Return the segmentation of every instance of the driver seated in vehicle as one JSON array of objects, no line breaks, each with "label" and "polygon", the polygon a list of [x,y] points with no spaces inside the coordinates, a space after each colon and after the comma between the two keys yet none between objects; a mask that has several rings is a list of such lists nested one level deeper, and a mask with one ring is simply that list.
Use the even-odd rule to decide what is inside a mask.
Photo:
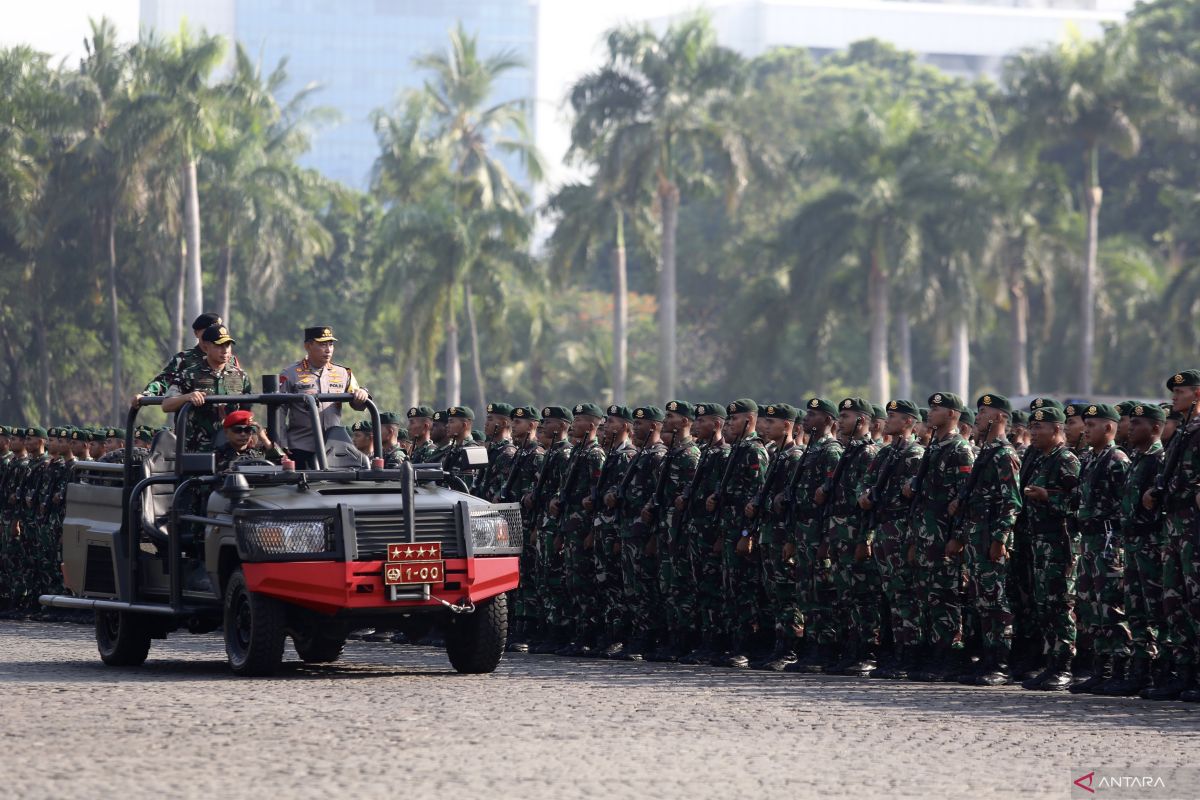
[{"label": "driver seated in vehicle", "polygon": [[268,461],[275,464],[280,464],[285,456],[284,452],[268,438],[266,431],[254,420],[252,412],[248,410],[238,410],[227,415],[223,422],[227,441],[216,450],[215,455],[216,467],[219,474],[225,472],[238,463],[256,461]]}]

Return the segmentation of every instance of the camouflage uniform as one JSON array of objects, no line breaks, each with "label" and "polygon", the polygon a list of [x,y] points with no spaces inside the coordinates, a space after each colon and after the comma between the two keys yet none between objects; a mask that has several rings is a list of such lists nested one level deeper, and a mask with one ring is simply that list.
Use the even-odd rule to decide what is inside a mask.
[{"label": "camouflage uniform", "polygon": [[709,444],[703,447],[692,484],[684,492],[685,509],[676,522],[684,528],[683,537],[687,544],[689,564],[696,590],[696,606],[693,624],[700,632],[703,641],[711,650],[716,639],[727,627],[722,591],[722,564],[720,552],[714,553],[714,545],[721,537],[715,514],[706,509],[707,498],[716,492],[731,450],[729,443],[723,441],[718,445]]},{"label": "camouflage uniform", "polygon": [[[174,355],[159,373],[147,384],[142,393],[151,396],[161,396],[166,395],[169,388],[183,372],[194,369],[204,362],[207,357],[198,344],[187,350],[181,351]],[[237,364],[235,358],[232,363]]]},{"label": "camouflage uniform", "polygon": [[[1033,555],[1033,537],[1026,520],[1030,504],[1024,503],[1018,515],[1013,532],[1013,540],[1009,556],[1009,574],[1006,588],[1014,620],[1014,642],[1022,648],[1021,657],[1040,656],[1042,652],[1042,635],[1037,626],[1036,604],[1034,598]],[[1022,489],[1030,483],[1042,453],[1033,447],[1027,447],[1021,457],[1019,480],[1019,485]]]},{"label": "camouflage uniform", "polygon": [[1162,500],[1165,514],[1165,542],[1162,579],[1164,631],[1160,641],[1177,669],[1197,665],[1197,649],[1200,645],[1200,547],[1197,543],[1197,527],[1200,514],[1196,505],[1197,492],[1200,487],[1200,422],[1194,421],[1184,430],[1177,431],[1170,444],[1171,448],[1182,448],[1176,470],[1169,484],[1165,486]]},{"label": "camouflage uniform", "polygon": [[[893,643],[898,647],[910,647],[918,642],[919,611],[913,589],[912,569],[905,556],[911,539],[908,515],[910,501],[902,495],[903,488],[916,474],[925,449],[914,437],[906,440],[896,438],[888,445],[880,449],[863,478],[858,492],[872,497],[873,506],[870,517],[874,524],[862,526],[859,541],[870,545],[889,619]],[[886,477],[886,485],[879,484]]]},{"label": "camouflage uniform", "polygon": [[748,555],[738,554],[737,549],[740,540],[751,535],[744,516],[744,506],[761,491],[769,464],[767,449],[756,432],[749,432],[734,448],[730,456],[734,461],[727,484],[723,487],[722,504],[718,523],[723,535],[722,571],[725,606],[729,613],[727,630],[734,651],[741,651],[758,627],[758,609],[762,572],[757,548]]},{"label": "camouflage uniform", "polygon": [[[219,371],[213,369],[206,360],[198,364],[190,365],[176,376],[167,390],[167,396],[177,396],[199,391],[207,395],[227,395],[250,394],[253,388],[246,373],[231,361]],[[187,450],[195,452],[212,451],[225,414],[231,409],[206,403],[191,410],[188,426]],[[249,404],[237,404],[241,408],[249,408]]]},{"label": "camouflage uniform", "polygon": [[1156,441],[1144,452],[1134,450],[1132,454],[1121,494],[1121,540],[1124,546],[1125,568],[1123,577],[1126,618],[1129,625],[1133,655],[1152,661],[1159,656],[1158,640],[1162,624],[1162,583],[1163,571],[1162,554],[1165,544],[1161,505],[1152,511],[1145,509],[1142,503],[1143,494],[1152,488],[1165,459],[1165,451],[1160,441]]},{"label": "camouflage uniform", "polygon": [[497,441],[487,443],[488,463],[486,467],[477,473],[472,491],[475,495],[491,502],[497,502],[517,453],[517,447],[508,437]]},{"label": "camouflage uniform", "polygon": [[855,552],[858,544],[865,541],[864,512],[858,504],[859,488],[878,451],[878,446],[868,437],[852,439],[842,456],[837,475],[825,487],[826,522],[824,540],[832,568],[833,591],[830,600],[837,626],[847,644],[857,647],[872,648],[877,644],[880,620],[880,590],[878,574],[873,560],[855,561]]},{"label": "camouflage uniform", "polygon": [[795,556],[786,562],[783,556],[785,545],[796,544],[788,525],[786,513],[775,513],[773,499],[787,488],[789,479],[803,459],[805,448],[793,442],[772,456],[761,490],[753,502],[756,510],[757,540],[760,550],[764,595],[762,624],[774,629],[777,645],[793,648],[800,626],[797,587],[793,568]]},{"label": "camouflage uniform", "polygon": [[557,493],[562,483],[573,455],[570,443],[564,439],[554,443],[545,454],[543,466],[533,493],[534,518],[536,527],[534,535],[537,558],[534,573],[536,597],[534,616],[538,624],[549,626],[558,622],[554,617],[554,603],[562,592],[562,553],[553,547],[560,528],[558,519],[551,516],[548,509],[550,501]]},{"label": "camouflage uniform", "polygon": [[[522,505],[521,510],[525,539],[519,562],[520,583],[514,598],[514,618],[523,630],[536,625],[537,601],[537,549],[533,531],[533,514]],[[545,459],[545,452],[533,436],[519,450],[510,467],[510,471],[501,490],[501,502],[515,502],[534,491]]]},{"label": "camouflage uniform", "polygon": [[584,509],[583,501],[592,496],[594,488],[599,480],[605,459],[604,450],[594,438],[575,447],[572,454],[572,461],[567,470],[559,489],[560,519],[559,533],[562,538],[562,574],[560,583],[556,586],[552,577],[550,583],[557,590],[552,596],[551,620],[554,625],[574,625],[575,640],[580,641],[598,630],[602,623],[598,599],[595,590],[595,564],[593,554],[587,545],[592,529],[591,513]]},{"label": "camouflage uniform", "polygon": [[408,459],[408,455],[398,443],[390,447],[385,446],[383,454],[384,466],[385,469],[398,469],[402,463]]},{"label": "camouflage uniform", "polygon": [[21,522],[18,551],[21,555],[21,564],[19,568],[23,598],[21,604],[27,607],[34,607],[46,567],[42,558],[43,543],[45,538],[43,516],[41,512],[43,484],[53,461],[48,453],[44,453],[30,458],[27,472],[17,491],[20,505],[16,518]]},{"label": "camouflage uniform", "polygon": [[995,541],[1007,548],[1012,546],[1012,533],[1023,502],[1019,482],[1020,464],[1015,450],[1007,440],[999,439],[983,445],[973,467],[973,487],[964,507],[958,509],[962,522],[956,529],[956,539],[964,545],[963,560],[968,576],[967,597],[976,612],[986,659],[997,665],[1009,663],[1013,630],[1013,618],[1006,586],[1009,567],[1008,555],[995,562],[990,557],[990,548]]},{"label": "camouflage uniform", "polygon": [[1122,576],[1125,569],[1125,559],[1121,536],[1121,496],[1129,465],[1128,456],[1113,443],[1109,443],[1102,451],[1092,453],[1080,474],[1080,503],[1077,517],[1081,530],[1081,550],[1077,588],[1080,628],[1091,639],[1094,652],[1101,656],[1128,655],[1131,636],[1125,616]]},{"label": "camouflage uniform", "polygon": [[652,614],[659,600],[657,596],[657,556],[645,553],[650,533],[640,519],[641,510],[650,502],[655,486],[655,476],[667,450],[665,444],[660,441],[641,449],[631,462],[617,493],[622,557],[622,577],[627,625],[631,635],[644,641],[652,631]]},{"label": "camouflage uniform", "polygon": [[960,495],[967,481],[974,459],[970,444],[955,430],[950,435],[930,443],[925,455],[929,463],[922,485],[918,487],[912,531],[915,558],[914,587],[921,614],[921,626],[915,631],[921,640],[945,651],[960,639],[962,622],[960,600],[961,572],[959,560],[945,557],[945,547],[949,534],[949,503]]},{"label": "camouflage uniform", "polygon": [[236,450],[230,443],[224,443],[215,452],[216,469],[218,473],[224,472],[237,462],[256,460],[265,460],[280,464],[285,454],[277,447],[266,449],[250,446],[240,451]]},{"label": "camouflage uniform", "polygon": [[674,526],[676,514],[675,498],[684,494],[690,485],[698,467],[701,451],[695,440],[690,438],[674,444],[659,467],[667,470],[661,498],[655,501],[661,503],[655,510],[657,527],[656,532],[659,558],[658,569],[658,590],[662,603],[655,626],[660,631],[666,631],[676,645],[680,645],[693,630],[696,602],[696,589],[689,565],[687,540]]},{"label": "camouflage uniform", "polygon": [[790,534],[795,543],[795,562],[796,595],[798,599],[797,636],[812,642],[829,645],[837,640],[831,608],[826,604],[831,591],[829,561],[817,559],[824,534],[819,522],[821,513],[813,498],[816,490],[831,480],[844,453],[844,446],[831,434],[808,444],[805,458],[797,465],[792,475],[788,490],[780,500],[780,509],[785,515],[785,524],[792,527]]},{"label": "camouflage uniform", "polygon": [[439,460],[439,448],[433,444],[430,440],[426,439],[425,441],[414,445],[411,455],[411,460],[415,464],[437,463]]},{"label": "camouflage uniform", "polygon": [[1051,452],[1040,457],[1030,475],[1027,486],[1044,487],[1049,493],[1048,502],[1026,502],[1024,518],[1032,545],[1034,602],[1037,625],[1044,639],[1044,651],[1057,658],[1074,657],[1076,640],[1075,591],[1079,536],[1072,523],[1077,503],[1079,478],[1079,460],[1065,445],[1058,445]]},{"label": "camouflage uniform", "polygon": [[618,488],[638,450],[627,440],[608,451],[601,474],[593,495],[594,512],[592,522],[595,587],[599,610],[609,642],[625,641],[622,581],[620,527],[616,510],[608,508],[604,501],[605,494]]},{"label": "camouflage uniform", "polygon": [[23,507],[23,485],[31,467],[31,459],[29,455],[12,458],[5,474],[2,492],[5,502],[2,521],[5,540],[3,549],[4,567],[3,582],[7,591],[9,604],[14,607],[23,606],[26,597],[25,576],[25,562],[22,515]]}]

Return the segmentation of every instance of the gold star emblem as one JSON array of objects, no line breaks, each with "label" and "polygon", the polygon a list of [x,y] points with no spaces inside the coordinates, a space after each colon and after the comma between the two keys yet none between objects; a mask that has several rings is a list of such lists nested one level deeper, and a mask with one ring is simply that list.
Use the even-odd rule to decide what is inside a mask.
[{"label": "gold star emblem", "polygon": [[389,547],[389,557],[392,561],[401,558],[403,552],[401,547],[397,545]]},{"label": "gold star emblem", "polygon": [[1094,405],[1089,406],[1087,413],[1094,416],[1098,413],[1098,408]]}]

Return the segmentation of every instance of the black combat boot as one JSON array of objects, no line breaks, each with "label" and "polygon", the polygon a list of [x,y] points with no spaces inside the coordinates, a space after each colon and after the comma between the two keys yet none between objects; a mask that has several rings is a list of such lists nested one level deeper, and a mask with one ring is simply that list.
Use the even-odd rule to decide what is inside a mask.
[{"label": "black combat boot", "polygon": [[1006,685],[1012,682],[1012,677],[1008,664],[1011,658],[1011,648],[1006,644],[1002,644],[989,651],[983,660],[985,664],[975,681],[975,685],[982,686],[997,686]]},{"label": "black combat boot", "polygon": [[1112,655],[1096,653],[1090,677],[1082,681],[1073,683],[1069,690],[1072,693],[1096,693],[1095,689],[1111,679],[1114,673],[1114,659]]},{"label": "black combat boot", "polygon": [[650,642],[644,632],[639,630],[632,633],[624,649],[624,652],[619,656],[622,660],[631,661],[643,661],[646,653],[650,648]]},{"label": "black combat boot", "polygon": [[871,645],[860,642],[854,649],[855,653],[854,659],[840,674],[857,677],[868,677],[876,670],[878,663]]},{"label": "black combat boot", "polygon": [[1095,693],[1108,696],[1133,696],[1151,684],[1150,668],[1151,664],[1149,657],[1145,656],[1135,656],[1127,660],[1124,670],[1120,671],[1114,668],[1114,677],[1096,689]]},{"label": "black combat boot", "polygon": [[1181,692],[1179,698],[1182,702],[1196,703],[1200,703],[1200,671],[1193,665],[1187,668],[1187,674],[1185,677],[1185,687]]},{"label": "black combat boot", "polygon": [[797,660],[785,668],[784,672],[795,673],[807,673],[812,669],[819,666],[819,649],[812,636],[804,636],[797,640]]},{"label": "black combat boot", "polygon": [[1093,677],[1097,664],[1097,655],[1092,644],[1089,642],[1080,646],[1075,657],[1071,663],[1072,685],[1086,682]]},{"label": "black combat boot", "polygon": [[950,679],[955,672],[955,666],[952,660],[951,647],[949,643],[942,642],[932,647],[933,655],[918,671],[909,673],[909,679],[920,682],[944,682]]},{"label": "black combat boot", "polygon": [[525,620],[518,618],[510,635],[506,649],[508,652],[523,653],[529,653],[529,644],[527,632],[528,626]]},{"label": "black combat boot", "polygon": [[608,642],[602,653],[603,657],[611,659],[617,659],[624,653],[626,636],[623,625],[613,624],[608,627]]},{"label": "black combat boot", "polygon": [[1157,701],[1178,699],[1188,684],[1187,666],[1179,667],[1172,659],[1164,662],[1159,672],[1155,675],[1151,686],[1145,688],[1139,692],[1139,696],[1144,699]]},{"label": "black combat boot", "polygon": [[1046,691],[1065,691],[1070,688],[1072,681],[1072,674],[1070,670],[1071,658],[1070,653],[1051,654],[1047,668],[1032,680],[1023,682],[1022,686],[1027,689]]},{"label": "black combat boot", "polygon": [[679,659],[679,663],[687,665],[698,665],[709,664],[716,654],[713,644],[713,633],[705,628],[701,633],[699,643],[688,653]]},{"label": "black combat boot", "polygon": [[754,669],[779,672],[784,670],[789,665],[796,662],[795,641],[781,632],[777,632],[774,650],[770,655],[752,665]]},{"label": "black combat boot", "polygon": [[749,668],[749,659],[746,654],[746,645],[744,635],[735,634],[730,638],[731,644],[730,649],[714,660],[714,665],[719,666],[733,668]]}]

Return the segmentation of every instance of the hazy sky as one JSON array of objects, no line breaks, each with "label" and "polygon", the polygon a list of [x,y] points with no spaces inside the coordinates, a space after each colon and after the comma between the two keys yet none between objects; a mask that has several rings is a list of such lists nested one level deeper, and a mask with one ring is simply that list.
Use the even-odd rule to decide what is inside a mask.
[{"label": "hazy sky", "polygon": [[89,18],[110,17],[114,22],[122,39],[132,40],[138,33],[139,0],[20,0],[0,0],[0,14],[4,18],[0,28],[0,46],[27,44],[58,57],[67,57],[73,62],[84,54],[83,41],[89,34]]}]

